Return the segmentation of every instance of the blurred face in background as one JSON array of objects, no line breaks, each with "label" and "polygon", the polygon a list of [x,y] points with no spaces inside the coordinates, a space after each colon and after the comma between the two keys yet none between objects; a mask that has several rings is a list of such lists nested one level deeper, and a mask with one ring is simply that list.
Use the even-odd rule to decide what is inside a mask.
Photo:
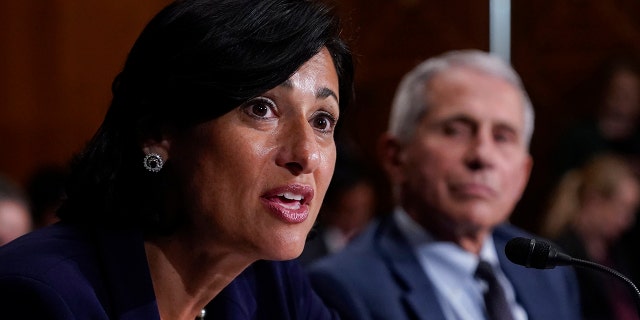
[{"label": "blurred face in background", "polygon": [[637,181],[634,177],[628,177],[618,181],[617,189],[611,195],[607,195],[591,193],[585,196],[583,207],[582,220],[583,228],[586,227],[583,231],[588,233],[592,236],[602,239],[610,243],[614,242],[635,223],[636,215],[640,201],[640,187]]},{"label": "blurred face in background", "polygon": [[615,140],[619,139],[623,139],[634,133],[637,126],[638,116],[640,113],[640,79],[638,75],[628,70],[622,69],[614,73],[606,90],[600,116],[600,128],[606,138]]},{"label": "blurred face in background", "polygon": [[22,203],[9,200],[0,200],[0,245],[5,244],[24,234],[28,233],[31,229],[32,222],[31,221],[31,217],[27,207]]},{"label": "blurred face in background", "polygon": [[364,228],[374,215],[375,209],[375,190],[371,184],[363,181],[358,183],[347,189],[342,194],[335,207],[335,212],[331,212],[331,223],[341,229],[344,234],[349,238],[351,238],[360,232]]},{"label": "blurred face in background", "polygon": [[524,134],[524,112],[523,99],[519,90],[505,81],[467,68],[455,67],[438,74],[426,84],[429,102],[429,108],[419,123],[413,136],[407,143],[397,143],[391,173],[394,182],[401,187],[401,199],[403,207],[414,219],[440,238],[455,237],[483,237],[495,226],[507,220],[514,206],[520,197],[528,180],[532,163],[526,146]]}]

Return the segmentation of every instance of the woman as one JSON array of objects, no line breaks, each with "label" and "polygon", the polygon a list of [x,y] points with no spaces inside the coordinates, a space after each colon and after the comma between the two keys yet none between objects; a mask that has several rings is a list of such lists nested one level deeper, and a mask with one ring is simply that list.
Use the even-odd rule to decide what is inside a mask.
[{"label": "woman", "polygon": [[307,235],[315,219],[332,174],[336,155],[333,133],[341,111],[349,102],[352,91],[352,60],[346,45],[340,40],[338,23],[325,6],[311,1],[289,0],[195,0],[174,2],[153,18],[133,46],[125,65],[113,84],[113,100],[100,129],[75,162],[66,202],[59,209],[60,223],[17,240],[0,250],[0,315],[53,319],[193,319],[205,313],[216,319],[266,318],[271,319],[319,319],[331,316],[313,293],[296,262],[273,262],[295,258],[301,253]]},{"label": "woman", "polygon": [[[630,265],[629,254],[622,249],[621,236],[635,224],[636,214],[640,204],[640,185],[629,163],[617,154],[603,153],[593,157],[582,166],[565,174],[558,184],[549,205],[549,209],[543,224],[542,234],[552,239],[570,255],[576,258],[593,261],[620,271],[624,274],[629,274]],[[622,281],[612,280],[610,276],[583,269],[576,269],[581,291],[582,311],[584,319],[639,319],[632,292]]]}]

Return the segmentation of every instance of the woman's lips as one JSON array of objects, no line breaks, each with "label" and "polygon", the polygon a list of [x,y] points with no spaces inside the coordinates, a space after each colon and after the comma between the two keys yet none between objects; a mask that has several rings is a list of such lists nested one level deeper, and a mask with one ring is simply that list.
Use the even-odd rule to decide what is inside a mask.
[{"label": "woman's lips", "polygon": [[312,187],[305,185],[294,184],[272,189],[261,196],[261,199],[266,208],[278,218],[285,222],[294,224],[304,222],[307,218],[309,214],[309,204],[314,195],[314,191]]}]

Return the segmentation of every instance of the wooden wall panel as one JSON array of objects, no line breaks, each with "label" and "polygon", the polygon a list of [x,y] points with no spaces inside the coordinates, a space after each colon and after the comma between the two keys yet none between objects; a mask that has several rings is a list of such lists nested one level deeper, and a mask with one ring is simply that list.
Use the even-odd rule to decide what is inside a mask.
[{"label": "wooden wall panel", "polygon": [[127,53],[141,29],[154,13],[170,1],[164,0],[113,0],[107,1],[27,0],[23,1],[0,1],[0,99],[0,172],[20,183],[25,183],[33,172],[40,166],[52,164],[62,165],[83,146],[97,128],[110,101],[110,88],[112,80],[122,66]]}]

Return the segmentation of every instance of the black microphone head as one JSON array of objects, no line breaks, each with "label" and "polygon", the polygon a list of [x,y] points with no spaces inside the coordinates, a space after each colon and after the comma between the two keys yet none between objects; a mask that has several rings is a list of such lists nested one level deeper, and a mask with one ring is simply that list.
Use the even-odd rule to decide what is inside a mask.
[{"label": "black microphone head", "polygon": [[508,241],[505,247],[505,253],[508,259],[515,264],[527,266],[527,262],[530,252],[529,253],[530,247],[531,239],[528,239],[520,237],[516,237]]},{"label": "black microphone head", "polygon": [[[555,263],[550,260],[551,247],[548,243],[541,241],[519,237],[509,240],[505,247],[505,253],[508,259],[512,262],[529,268],[546,269],[555,267]],[[555,250],[552,255],[555,256]]]}]

